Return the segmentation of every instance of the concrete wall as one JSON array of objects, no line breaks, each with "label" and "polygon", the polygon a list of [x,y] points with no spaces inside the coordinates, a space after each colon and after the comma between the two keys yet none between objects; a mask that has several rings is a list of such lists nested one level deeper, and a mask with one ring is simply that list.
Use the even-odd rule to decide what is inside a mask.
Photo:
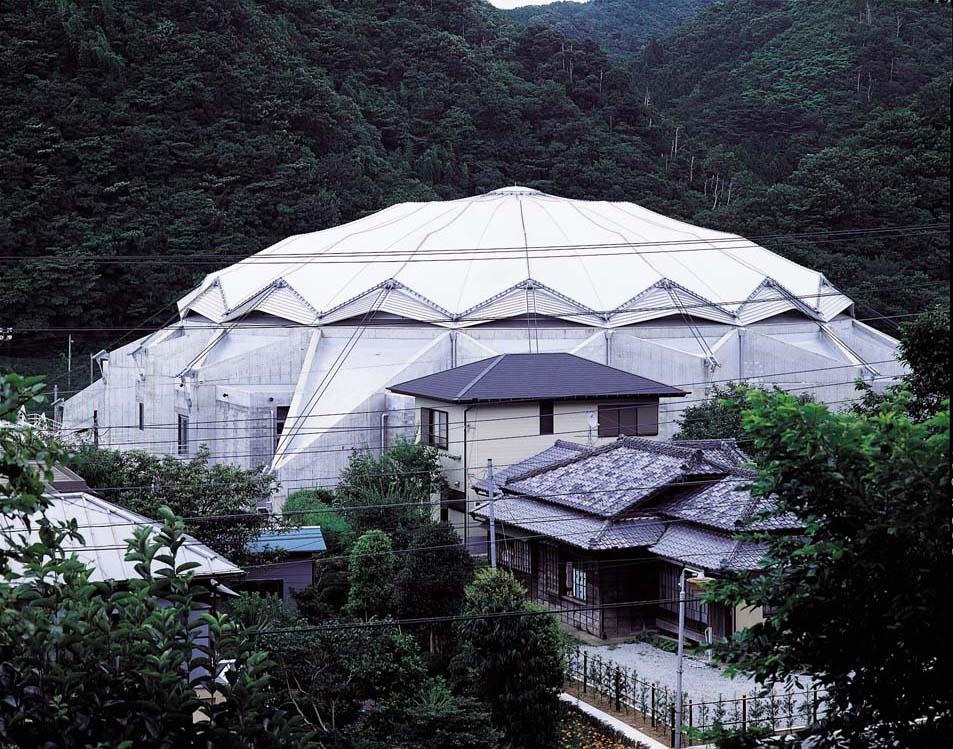
[{"label": "concrete wall", "polygon": [[[386,386],[507,351],[567,351],[690,391],[685,399],[663,399],[660,410],[660,438],[670,438],[677,430],[680,411],[709,397],[714,384],[743,380],[810,394],[841,409],[856,395],[852,381],[863,376],[880,390],[904,369],[894,361],[895,341],[845,315],[827,324],[827,334],[815,322],[789,314],[743,327],[703,322],[690,328],[682,320],[669,318],[608,330],[564,323],[534,330],[529,338],[525,327],[504,324],[480,325],[453,330],[425,325],[361,329],[344,325],[320,328],[319,352],[327,349],[326,362],[317,355],[313,370],[303,371],[316,328],[295,328],[276,318],[247,318],[240,327],[226,331],[197,316],[111,352],[106,376],[64,403],[63,426],[90,439],[93,411],[98,412],[100,445],[117,449],[140,449],[157,454],[176,454],[176,415],[190,417],[190,455],[204,442],[210,446],[211,460],[251,467],[269,461],[274,453],[275,407],[290,404],[297,389],[308,398],[348,340],[359,340],[332,375],[336,390],[315,400],[312,412],[343,414],[311,429],[307,442],[291,446],[291,458],[276,469],[284,493],[309,486],[333,486],[353,449],[381,449],[381,413],[386,412],[385,439],[414,435],[417,404],[410,398],[386,393]],[[557,438],[588,442],[588,423],[556,410],[556,433],[543,440],[533,435],[537,416],[534,404],[506,425],[527,436],[516,445],[495,444],[492,438],[502,435],[489,424],[477,425],[479,441],[468,442],[467,469],[482,471],[488,456],[501,466],[540,451]],[[452,424],[446,467],[463,488],[462,424]],[[879,378],[859,362],[858,357],[875,363]],[[138,429],[138,403],[144,406],[145,428]],[[581,410],[586,406],[576,403],[562,409]]]}]

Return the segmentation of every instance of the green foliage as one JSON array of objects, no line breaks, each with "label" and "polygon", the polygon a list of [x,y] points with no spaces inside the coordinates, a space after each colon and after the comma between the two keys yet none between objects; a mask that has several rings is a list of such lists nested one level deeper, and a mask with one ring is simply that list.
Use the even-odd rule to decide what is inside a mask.
[{"label": "green foliage", "polygon": [[297,622],[298,618],[279,596],[252,592],[242,592],[239,597],[228,602],[227,607],[229,615],[234,622],[246,630],[291,626]]},{"label": "green foliage", "polygon": [[674,435],[673,440],[724,439],[734,439],[739,440],[743,438],[742,415],[747,406],[746,397],[748,390],[744,385],[730,382],[723,385],[713,385],[710,399],[698,405],[688,406],[683,412],[679,422],[679,431]]},{"label": "green foliage", "polygon": [[789,395],[752,392],[743,424],[763,458],[754,491],[775,498],[778,512],[791,512],[805,523],[800,536],[763,536],[769,547],[764,570],[717,583],[710,595],[721,602],[770,607],[767,620],[739,633],[717,650],[731,670],[751,672],[761,681],[783,681],[807,672],[828,694],[827,719],[818,730],[826,740],[839,731],[845,746],[927,746],[951,732],[951,702],[946,683],[951,665],[947,650],[935,644],[942,641],[950,614],[949,582],[939,571],[948,555],[950,464],[949,400],[935,416],[918,424],[907,417],[909,395],[900,394],[886,400],[875,415],[835,414],[820,404],[802,404]]},{"label": "green foliage", "polygon": [[[51,521],[45,513],[50,501],[42,497],[44,473],[62,456],[57,448],[38,444],[27,430],[5,424],[1,429],[0,486],[4,519],[30,523],[37,533],[36,542],[26,542],[16,534],[4,534],[0,563],[0,745],[80,747],[84,746],[241,747],[318,746],[297,717],[292,719],[275,706],[269,687],[269,662],[265,653],[252,648],[243,631],[224,615],[209,612],[204,602],[209,593],[194,576],[195,563],[178,563],[178,552],[187,541],[183,522],[166,507],[160,508],[161,528],[137,528],[128,542],[127,559],[134,562],[139,576],[123,585],[90,581],[92,571],[64,548],[64,542],[83,543],[75,521]],[[17,405],[38,398],[37,382],[4,375],[0,379],[0,423],[13,421]],[[225,683],[214,680],[220,651],[234,654],[234,667]],[[39,471],[29,467],[34,461],[45,467]]]},{"label": "green foliage", "polygon": [[347,551],[353,543],[356,536],[354,529],[344,513],[334,510],[335,495],[332,491],[324,489],[308,489],[294,492],[288,496],[282,507],[283,519],[289,524],[295,526],[320,526],[328,549],[329,554],[338,554]]},{"label": "green foliage", "polygon": [[[743,424],[743,417],[751,404],[750,397],[753,392],[764,392],[760,389],[732,382],[722,385],[713,385],[710,399],[696,405],[687,407],[683,412],[679,422],[679,431],[674,435],[673,440],[730,439],[734,439],[743,445],[748,442]],[[807,393],[797,396],[799,402],[806,403],[814,399]],[[776,386],[773,392],[782,392]]]},{"label": "green foliage", "polygon": [[860,402],[853,404],[852,409],[855,413],[873,416],[879,411],[885,402],[906,391],[910,396],[908,403],[911,416],[918,421],[928,418],[938,411],[951,392],[950,367],[950,317],[948,308],[938,307],[922,314],[914,320],[900,326],[899,357],[910,367],[910,372],[903,377],[900,385],[890,386],[884,394],[877,394],[869,384],[859,381],[856,388],[862,393]]},{"label": "green foliage", "polygon": [[[463,607],[465,586],[472,580],[474,572],[474,560],[452,527],[446,523],[427,523],[414,530],[409,538],[407,547],[401,555],[395,580],[398,613],[401,618],[444,617],[458,615]],[[429,649],[431,656],[448,653],[453,629],[448,623],[429,625]],[[437,661],[443,666],[446,657],[440,657]]]},{"label": "green foliage", "polygon": [[[454,666],[462,682],[480,699],[490,706],[495,725],[503,730],[506,743],[526,749],[554,746],[559,722],[559,695],[564,679],[561,636],[556,616],[544,614],[543,609],[526,601],[525,592],[510,572],[487,568],[479,571],[473,583],[467,586],[464,616],[475,617],[460,620],[457,624],[459,647]],[[515,616],[504,612],[522,612],[529,615]]]},{"label": "green foliage", "polygon": [[[651,40],[666,35],[687,19],[715,0],[669,0],[663,3],[646,2],[642,0],[593,0],[583,3],[564,1],[539,5],[527,5],[509,10],[506,15],[524,26],[539,25],[557,30],[568,38],[577,42],[592,39],[613,57],[624,58],[637,52]],[[567,58],[572,57],[572,45],[567,45]]]},{"label": "green foliage", "polygon": [[[110,501],[148,517],[156,517],[160,507],[166,506],[187,520],[187,531],[216,551],[239,564],[250,558],[246,547],[271,521],[265,516],[257,513],[257,504],[271,496],[277,489],[277,479],[259,469],[245,469],[224,463],[210,465],[208,446],[202,445],[194,457],[187,461],[171,456],[160,457],[139,451],[119,452],[84,445],[69,461],[69,466],[81,474],[91,487],[101,487]],[[212,515],[228,517],[207,520],[200,517]]]},{"label": "green foliage", "polygon": [[354,744],[355,749],[443,749],[451,747],[455,749],[493,749],[498,745],[500,734],[492,725],[490,715],[484,705],[471,698],[454,695],[441,678],[426,681],[421,691],[411,699],[391,699],[377,706],[369,713]]},{"label": "green foliage", "polygon": [[308,587],[293,592],[295,603],[301,616],[312,623],[318,623],[341,615],[347,605],[349,594],[348,556],[332,556],[315,561],[315,581]]},{"label": "green foliage", "polygon": [[950,361],[950,314],[948,308],[936,308],[901,326],[900,355],[913,371],[903,380],[913,396],[912,411],[915,416],[922,417],[933,414],[941,409],[943,400],[950,396],[951,388]]},{"label": "green foliage", "polygon": [[262,634],[261,641],[277,663],[277,678],[288,687],[282,694],[289,708],[304,715],[309,722],[322,727],[322,740],[333,745],[348,733],[358,730],[362,708],[368,701],[410,705],[421,688],[426,675],[415,639],[392,629],[347,626],[353,622],[340,621],[327,623],[328,629],[315,630],[302,627],[287,632]]},{"label": "green foliage", "polygon": [[346,468],[342,471],[336,493],[339,502],[348,508],[348,520],[359,531],[382,528],[400,535],[428,521],[431,512],[430,495],[441,491],[446,484],[439,467],[437,449],[399,438],[394,445],[378,456],[366,450],[353,452]]},{"label": "green foliage", "polygon": [[348,567],[349,586],[347,608],[352,615],[367,619],[371,617],[383,617],[393,612],[395,605],[394,576],[396,561],[391,540],[386,532],[379,530],[371,530],[360,536],[351,549]]},{"label": "green foliage", "polygon": [[[864,4],[848,0],[727,0],[699,12],[667,38],[648,46],[633,64],[656,113],[671,116],[684,130],[682,154],[668,163],[671,170],[684,176],[695,158],[695,184],[704,183],[707,201],[683,193],[683,205],[694,199],[694,210],[683,208],[697,223],[748,235],[947,222],[950,208],[950,111],[948,98],[951,46],[949,6],[877,0]],[[844,242],[794,240],[768,244],[785,256],[823,272],[835,285],[884,314],[905,313],[948,302],[949,237],[944,233],[911,232],[901,237],[868,236]],[[720,201],[713,200],[715,177],[723,183]],[[724,185],[733,183],[731,202],[727,202]]]}]

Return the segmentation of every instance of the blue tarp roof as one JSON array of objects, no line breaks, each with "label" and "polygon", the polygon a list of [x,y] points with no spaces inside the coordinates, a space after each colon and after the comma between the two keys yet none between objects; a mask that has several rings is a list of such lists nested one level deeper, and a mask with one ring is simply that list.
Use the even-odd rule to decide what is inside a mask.
[{"label": "blue tarp roof", "polygon": [[309,553],[322,552],[327,550],[320,526],[303,526],[298,528],[279,531],[267,531],[262,533],[257,540],[250,542],[249,547],[251,551],[260,552],[264,551],[266,547],[273,549],[281,549],[294,553]]}]

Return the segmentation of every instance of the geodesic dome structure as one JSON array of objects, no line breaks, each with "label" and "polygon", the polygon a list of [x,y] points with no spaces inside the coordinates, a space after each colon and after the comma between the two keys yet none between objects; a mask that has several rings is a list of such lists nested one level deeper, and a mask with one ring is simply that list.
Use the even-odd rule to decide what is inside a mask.
[{"label": "geodesic dome structure", "polygon": [[64,419],[67,428],[88,430],[95,410],[102,444],[182,454],[182,418],[186,419],[185,455],[205,441],[215,460],[268,464],[289,490],[303,485],[332,485],[352,448],[377,448],[413,426],[413,398],[387,393],[388,385],[501,353],[567,351],[690,391],[691,397],[666,406],[660,434],[670,436],[677,427],[678,410],[704,398],[719,381],[742,380],[800,390],[832,403],[848,401],[857,377],[883,383],[902,371],[895,357],[896,341],[854,318],[852,301],[819,273],[788,260],[742,237],[689,225],[626,202],[570,200],[519,186],[460,200],[402,203],[343,225],[289,238],[208,276],[178,303],[180,321],[110,354],[103,379],[66,403]]}]

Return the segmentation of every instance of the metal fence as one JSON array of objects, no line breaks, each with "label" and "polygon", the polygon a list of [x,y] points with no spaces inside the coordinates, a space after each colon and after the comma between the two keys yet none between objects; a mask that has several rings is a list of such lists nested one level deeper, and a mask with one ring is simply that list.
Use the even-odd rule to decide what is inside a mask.
[{"label": "metal fence", "polygon": [[[768,729],[776,733],[794,732],[814,723],[825,714],[825,693],[815,687],[799,690],[790,687],[769,692],[753,691],[745,694],[706,699],[683,693],[683,731],[687,734],[702,734],[719,726],[733,730]],[[581,693],[594,695],[618,713],[630,714],[644,726],[652,728],[658,735],[670,735],[674,742],[676,693],[673,689],[641,678],[636,668],[626,668],[598,654],[591,655],[576,644],[567,649],[566,657],[569,677],[576,683]]]}]

